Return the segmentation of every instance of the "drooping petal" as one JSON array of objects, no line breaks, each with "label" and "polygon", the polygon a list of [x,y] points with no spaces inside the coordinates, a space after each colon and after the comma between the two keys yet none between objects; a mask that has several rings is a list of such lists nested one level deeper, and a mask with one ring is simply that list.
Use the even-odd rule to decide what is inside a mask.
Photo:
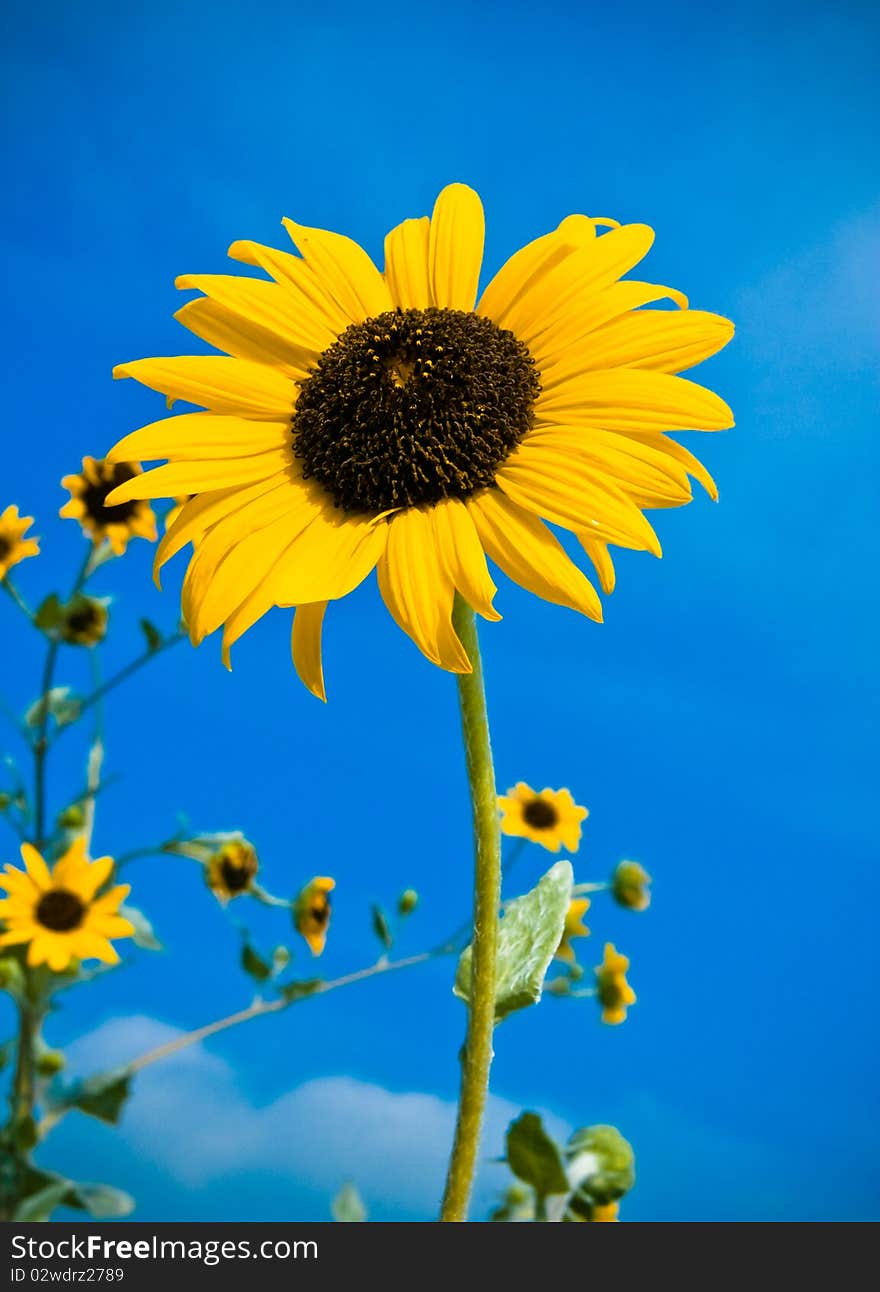
[{"label": "drooping petal", "polygon": [[520,586],[552,603],[572,608],[599,622],[602,618],[602,608],[597,593],[585,576],[570,559],[558,541],[537,516],[518,505],[498,490],[490,489],[477,494],[468,500],[467,506],[484,549],[499,568]]},{"label": "drooping petal", "polygon": [[322,655],[322,630],[324,617],[328,602],[327,601],[297,606],[292,629],[291,646],[293,662],[298,675],[309,691],[322,701],[326,701]]},{"label": "drooping petal", "polygon": [[374,569],[385,547],[388,526],[371,518],[346,515],[333,507],[324,507],[286,550],[273,571],[269,581],[276,605],[291,606],[340,599],[354,590]]},{"label": "drooping petal", "polygon": [[452,672],[471,672],[470,661],[451,623],[454,594],[453,582],[441,560],[429,509],[412,508],[395,514],[388,523],[387,547],[378,565],[378,582],[383,599],[391,615],[430,661]]},{"label": "drooping petal", "polygon": [[692,496],[686,470],[669,454],[644,437],[626,436],[596,428],[559,426],[555,427],[539,427],[525,436],[523,450],[536,448],[558,460],[560,474],[565,472],[567,459],[572,456],[592,466],[597,480],[607,478],[614,486],[647,499],[655,499],[654,505],[679,505],[690,500]]},{"label": "drooping petal", "polygon": [[182,505],[179,513],[159,544],[154,561],[153,572],[154,580],[159,587],[159,574],[163,565],[189,543],[194,541],[219,521],[290,480],[290,468],[247,487],[235,487],[204,492]]},{"label": "drooping petal", "polygon": [[615,568],[606,543],[594,539],[588,534],[578,533],[577,536],[596,571],[602,590],[609,596],[614,590],[616,579]]},{"label": "drooping petal", "polygon": [[475,191],[463,184],[455,183],[444,188],[437,198],[430,221],[429,246],[430,279],[433,304],[438,307],[469,311],[474,308],[483,253],[485,225],[482,203]]},{"label": "drooping petal", "polygon": [[522,446],[511,455],[497,472],[497,485],[513,500],[546,520],[577,532],[585,531],[606,542],[661,554],[659,540],[637,505],[623,492],[574,455],[570,455],[563,466],[554,452],[530,444]]},{"label": "drooping petal", "polygon": [[465,503],[458,499],[448,499],[437,504],[431,512],[440,558],[454,585],[472,609],[488,620],[497,622],[501,617],[492,604],[497,589],[490,576],[476,527]]},{"label": "drooping petal", "polygon": [[430,222],[427,216],[417,219],[408,219],[389,232],[385,239],[385,278],[395,305],[402,309],[427,309],[432,302],[429,272],[429,248]]},{"label": "drooping petal", "polygon": [[130,377],[167,397],[169,407],[177,400],[198,404],[213,412],[271,421],[283,421],[291,416],[296,397],[296,387],[290,379],[275,368],[241,359],[218,356],[180,356],[182,357],[145,359],[117,365],[112,372],[116,379]]}]

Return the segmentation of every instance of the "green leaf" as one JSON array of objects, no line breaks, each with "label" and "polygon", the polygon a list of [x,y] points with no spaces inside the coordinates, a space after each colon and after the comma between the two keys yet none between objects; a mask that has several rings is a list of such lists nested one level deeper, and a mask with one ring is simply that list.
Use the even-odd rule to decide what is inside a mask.
[{"label": "green leaf", "polygon": [[109,1185],[90,1183],[78,1183],[71,1186],[72,1199],[65,1205],[79,1206],[97,1219],[117,1218],[130,1214],[135,1206],[135,1200],[125,1192]]},{"label": "green leaf", "polygon": [[22,1222],[43,1222],[48,1221],[53,1211],[65,1202],[70,1192],[70,1181],[59,1180],[48,1185],[19,1202],[14,1214],[14,1220]]},{"label": "green leaf", "polygon": [[615,1127],[601,1124],[576,1130],[568,1140],[565,1150],[569,1174],[577,1195],[585,1195],[602,1205],[618,1200],[633,1187],[635,1180],[635,1161],[633,1148]]},{"label": "green leaf", "polygon": [[245,943],[242,948],[241,957],[241,967],[253,978],[259,982],[263,982],[270,978],[272,971],[270,966],[254,949],[249,943]]},{"label": "green leaf", "polygon": [[147,643],[147,649],[152,652],[157,650],[163,645],[163,638],[161,633],[151,621],[143,617],[140,621],[140,625]]},{"label": "green leaf", "polygon": [[[572,866],[568,861],[559,861],[548,871],[533,890],[509,904],[499,924],[495,1013],[496,1024],[513,1012],[540,1001],[545,975],[562,938],[573,882]],[[472,947],[468,946],[463,952],[459,961],[454,988],[455,994],[467,1002],[470,996]]]},{"label": "green leaf", "polygon": [[132,1075],[128,1068],[119,1068],[94,1075],[62,1090],[60,1097],[53,1099],[53,1108],[75,1108],[104,1122],[116,1125],[119,1121],[123,1107],[130,1094]]},{"label": "green leaf", "polygon": [[123,904],[119,909],[119,914],[134,926],[133,942],[139,947],[155,951],[163,950],[163,945],[156,936],[152,924],[145,914],[138,908]]},{"label": "green leaf", "polygon": [[70,724],[80,715],[80,700],[70,687],[55,687],[37,700],[29,707],[24,716],[25,724],[36,729],[41,725],[47,712],[49,716],[53,717],[59,727]]},{"label": "green leaf", "polygon": [[293,981],[283,985],[279,989],[281,997],[288,1002],[292,1002],[308,996],[320,990],[324,985],[324,980],[319,979]]},{"label": "green leaf", "polygon": [[507,1131],[506,1142],[507,1161],[514,1175],[531,1186],[539,1197],[545,1198],[549,1195],[567,1193],[570,1187],[560,1150],[555,1142],[544,1129],[540,1116],[532,1112],[525,1112],[511,1124]]},{"label": "green leaf", "polygon": [[37,628],[47,632],[57,627],[63,617],[64,608],[57,594],[53,593],[45,598],[36,611],[33,622]]},{"label": "green leaf", "polygon": [[32,1116],[27,1115],[14,1123],[12,1130],[14,1146],[21,1153],[28,1153],[38,1144],[38,1137],[36,1123]]},{"label": "green leaf", "polygon": [[366,1222],[368,1213],[366,1207],[355,1185],[351,1182],[347,1182],[333,1200],[331,1204],[331,1209],[334,1220],[338,1222]]},{"label": "green leaf", "polygon": [[375,934],[386,951],[390,950],[393,944],[393,937],[387,916],[380,906],[373,904],[372,909],[372,926]]}]

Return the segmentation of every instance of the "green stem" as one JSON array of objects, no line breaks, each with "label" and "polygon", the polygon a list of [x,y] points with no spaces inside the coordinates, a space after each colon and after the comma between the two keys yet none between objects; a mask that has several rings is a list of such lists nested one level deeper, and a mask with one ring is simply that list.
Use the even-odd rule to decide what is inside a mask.
[{"label": "green stem", "polygon": [[[186,633],[179,632],[164,639],[159,645],[137,657],[78,703],[78,717],[98,703],[111,691],[124,682],[152,660],[171,647],[186,639]],[[59,735],[68,727],[61,727],[57,734]]]},{"label": "green stem", "polygon": [[444,1221],[466,1221],[475,1170],[489,1082],[494,1025],[496,961],[501,879],[501,852],[496,793],[481,660],[474,612],[457,596],[452,621],[471,661],[474,672],[457,676],[466,763],[472,803],[475,857],[471,995],[469,1006],[467,1034],[462,1055],[462,1070],[457,1121],[440,1219]]},{"label": "green stem", "polygon": [[40,1024],[40,1015],[30,1001],[24,1000],[20,1006],[19,1015],[19,1029],[16,1056],[16,1063],[11,1092],[11,1123],[14,1127],[32,1114],[34,1101],[34,1068],[35,1046]]}]

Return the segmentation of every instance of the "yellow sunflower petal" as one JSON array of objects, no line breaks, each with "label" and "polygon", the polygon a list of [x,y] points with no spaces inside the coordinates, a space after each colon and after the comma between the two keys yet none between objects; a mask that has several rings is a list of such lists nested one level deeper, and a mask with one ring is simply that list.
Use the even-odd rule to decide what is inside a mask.
[{"label": "yellow sunflower petal", "polygon": [[22,843],[20,850],[22,859],[31,878],[40,890],[44,890],[50,887],[52,882],[48,866],[40,853],[30,843]]},{"label": "yellow sunflower petal", "polygon": [[609,371],[589,373],[574,378],[539,396],[535,408],[536,420],[540,422],[556,421],[579,422],[612,430],[655,432],[692,429],[701,430],[727,429],[733,425],[733,416],[727,404],[713,392],[687,379],[662,373],[622,368]]},{"label": "yellow sunflower petal", "polygon": [[559,455],[533,442],[519,447],[497,471],[497,484],[511,499],[549,521],[578,532],[584,531],[604,541],[661,555],[659,540],[639,508],[629,496],[573,454],[565,456],[564,472]]},{"label": "yellow sunflower petal", "polygon": [[549,324],[541,334],[530,342],[529,347],[542,375],[542,385],[546,388],[556,383],[558,369],[566,377],[577,371],[577,359],[588,343],[583,339],[612,320],[644,305],[668,298],[681,309],[688,309],[688,297],[670,287],[632,280],[616,282],[600,292],[588,292],[574,303],[570,310]]},{"label": "yellow sunflower petal", "polygon": [[351,321],[322,285],[314,271],[300,257],[248,240],[241,240],[233,243],[227,251],[230,258],[251,265],[258,266],[271,274],[273,278],[293,292],[301,308],[316,313],[332,334],[337,335],[346,329]]},{"label": "yellow sunflower petal", "polygon": [[387,548],[378,565],[378,581],[382,597],[390,613],[402,630],[407,633],[430,661],[450,671],[465,673],[472,671],[470,661],[451,623],[454,592],[452,580],[441,560],[429,510],[412,508],[395,514],[388,524]]},{"label": "yellow sunflower petal", "polygon": [[151,389],[166,395],[169,405],[178,400],[201,405],[212,412],[270,421],[289,420],[295,402],[296,388],[293,382],[275,368],[241,359],[217,356],[180,356],[182,357],[144,359],[117,365],[112,372],[116,379],[130,377]]},{"label": "yellow sunflower petal", "polygon": [[184,275],[177,278],[175,285],[180,290],[197,290],[226,310],[281,338],[292,348],[298,363],[311,363],[336,337],[317,314],[300,309],[290,293],[277,284],[233,275]]},{"label": "yellow sunflower petal", "polygon": [[614,591],[616,580],[615,568],[606,543],[593,539],[589,534],[577,533],[576,535],[595,568],[602,590],[609,595]]},{"label": "yellow sunflower petal", "polygon": [[429,242],[430,222],[427,216],[419,219],[408,219],[389,232],[385,239],[385,276],[394,304],[402,309],[426,309],[432,304],[431,288],[429,274]]},{"label": "yellow sunflower petal", "polygon": [[571,608],[599,622],[602,618],[602,607],[596,591],[584,575],[570,559],[558,541],[537,516],[519,506],[503,493],[493,489],[473,496],[467,504],[485,551],[500,569],[522,587],[552,603]]},{"label": "yellow sunflower petal", "polygon": [[202,493],[182,505],[177,516],[159,544],[154,562],[153,573],[155,582],[159,587],[159,574],[163,565],[189,543],[198,538],[214,525],[253,501],[289,482],[290,471],[286,470],[248,487],[234,487]]},{"label": "yellow sunflower petal", "polygon": [[202,340],[234,357],[260,363],[270,363],[281,368],[294,380],[304,380],[315,354],[314,350],[307,352],[287,338],[267,329],[236,313],[224,305],[207,297],[201,297],[184,305],[174,314],[174,318]]},{"label": "yellow sunflower petal", "polygon": [[448,499],[439,503],[432,509],[431,516],[441,560],[454,585],[469,605],[487,620],[498,621],[501,617],[492,604],[497,589],[490,576],[482,546],[473,520],[464,502],[458,499]]},{"label": "yellow sunflower petal", "polygon": [[642,437],[630,437],[594,428],[558,426],[538,428],[527,435],[522,444],[523,451],[539,448],[549,458],[556,457],[559,471],[564,472],[568,458],[574,457],[583,463],[593,465],[596,476],[631,494],[638,494],[649,506],[679,505],[690,500],[692,496],[686,470],[669,454]]},{"label": "yellow sunflower petal", "polygon": [[702,311],[638,310],[629,312],[591,333],[578,357],[580,372],[629,366],[652,371],[675,373],[698,364],[724,347],[734,335],[734,325],[722,316]]},{"label": "yellow sunflower petal", "polygon": [[334,508],[320,512],[288,547],[270,576],[269,584],[277,605],[294,606],[342,598],[354,590],[374,569],[386,544],[386,526],[370,518],[347,516]]},{"label": "yellow sunflower petal", "polygon": [[267,479],[286,468],[292,472],[292,451],[286,447],[237,458],[208,459],[201,461],[174,462],[154,468],[120,485],[107,496],[106,502],[110,505],[118,505],[129,500],[171,497],[251,484]]},{"label": "yellow sunflower petal", "polygon": [[531,242],[511,256],[489,283],[481,297],[477,309],[478,313],[491,319],[499,326],[507,326],[506,320],[524,293],[536,284],[540,277],[548,272],[595,235],[595,224],[585,216],[564,221],[557,229]]},{"label": "yellow sunflower petal", "polygon": [[325,601],[298,606],[295,613],[292,631],[291,645],[293,662],[297,673],[304,685],[319,699],[326,702],[322,656],[322,630],[325,611],[328,603]]},{"label": "yellow sunflower petal", "polygon": [[485,225],[482,203],[474,190],[463,184],[456,183],[445,187],[437,198],[430,222],[429,243],[429,267],[433,304],[439,307],[469,311],[474,308],[483,253]]},{"label": "yellow sunflower petal", "polygon": [[118,462],[133,460],[144,461],[163,459],[174,461],[203,458],[207,455],[221,457],[239,457],[280,448],[290,443],[290,417],[278,421],[249,420],[242,416],[216,414],[212,412],[198,412],[161,419],[130,433],[118,442],[107,455],[107,461]]},{"label": "yellow sunflower petal", "polygon": [[324,286],[344,312],[350,322],[360,322],[393,309],[393,303],[388,289],[380,273],[368,255],[355,241],[341,234],[301,225],[285,218],[282,222],[292,240]]}]

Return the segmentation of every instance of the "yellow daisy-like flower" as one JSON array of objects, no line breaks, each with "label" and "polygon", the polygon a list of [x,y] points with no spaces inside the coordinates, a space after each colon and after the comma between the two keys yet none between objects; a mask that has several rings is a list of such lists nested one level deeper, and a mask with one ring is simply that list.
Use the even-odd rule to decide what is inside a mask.
[{"label": "yellow daisy-like flower", "polygon": [[[660,544],[642,510],[689,502],[691,474],[715,497],[715,486],[702,464],[665,432],[689,428],[715,430],[733,425],[730,409],[715,393],[675,375],[725,346],[733,325],[716,315],[690,309],[680,291],[620,277],[640,262],[654,240],[651,228],[574,215],[512,256],[477,299],[484,240],[483,209],[475,191],[455,183],[441,191],[431,217],[405,220],[386,236],[384,272],[348,237],[283,220],[299,256],[250,241],[232,243],[230,257],[265,271],[272,281],[234,275],[185,275],[176,285],[204,293],[177,312],[178,320],[225,355],[143,359],[118,366],[114,373],[205,409],[157,421],[125,437],[108,455],[109,462],[166,459],[167,463],[125,482],[109,496],[113,506],[165,496],[193,495],[159,545],[155,571],[198,536],[183,587],[183,615],[195,644],[222,625],[224,662],[234,642],[274,606],[294,607],[293,662],[307,687],[324,699],[320,638],[326,605],[347,596],[376,568],[380,592],[392,617],[432,662],[455,673],[472,668],[450,620],[455,592],[485,619],[498,620],[487,556],[512,579],[543,598],[601,620],[600,598],[543,521],[575,533],[609,592],[615,580],[608,544],[660,553]],[[643,309],[666,299],[679,309]]]},{"label": "yellow daisy-like flower", "polygon": [[0,901],[0,918],[5,929],[0,935],[0,947],[28,943],[27,963],[32,966],[45,963],[53,972],[62,972],[74,961],[94,958],[108,964],[118,963],[119,957],[110,940],[134,935],[134,926],[119,914],[120,905],[130,891],[130,885],[117,885],[96,897],[98,891],[111,875],[113,859],[106,856],[89,862],[84,838],[79,837],[50,871],[42,855],[28,843],[20,847],[25,870],[7,864],[0,885],[8,895]]},{"label": "yellow daisy-like flower", "polygon": [[138,536],[154,542],[157,538],[156,518],[148,503],[133,499],[109,504],[107,500],[110,493],[142,474],[142,467],[136,461],[102,460],[86,457],[82,461],[83,473],[65,476],[61,483],[71,494],[70,500],[60,509],[59,516],[78,520],[85,533],[96,542],[107,539],[115,555],[123,555],[129,539]]},{"label": "yellow daisy-like flower", "polygon": [[0,580],[4,579],[11,568],[23,560],[39,554],[39,541],[35,538],[24,538],[24,534],[33,523],[33,517],[20,516],[18,506],[10,505],[0,514]]},{"label": "yellow daisy-like flower", "polygon": [[618,953],[612,943],[605,943],[603,963],[596,968],[596,994],[602,1009],[602,1022],[609,1024],[618,1024],[626,1020],[627,1008],[636,1002],[636,995],[628,983],[625,976],[630,963],[628,958]]},{"label": "yellow daisy-like flower", "polygon": [[58,630],[61,640],[69,644],[90,647],[99,644],[106,635],[109,616],[106,601],[80,594],[64,607]]},{"label": "yellow daisy-like flower", "polygon": [[581,823],[589,814],[587,809],[576,804],[569,790],[565,788],[554,790],[546,788],[539,793],[523,782],[518,782],[505,796],[498,796],[498,808],[503,813],[499,828],[506,835],[521,837],[540,844],[552,852],[558,852],[563,845],[570,852],[577,851],[581,837]]},{"label": "yellow daisy-like flower", "polygon": [[589,1217],[590,1222],[619,1222],[619,1202],[612,1202],[605,1204],[594,1203]]},{"label": "yellow daisy-like flower", "polygon": [[331,911],[331,902],[328,894],[335,888],[335,880],[329,877],[315,877],[302,889],[295,901],[293,909],[293,917],[295,928],[305,940],[311,949],[313,956],[318,956],[323,952],[328,934]]},{"label": "yellow daisy-like flower", "polygon": [[231,840],[224,844],[211,855],[206,865],[205,876],[208,886],[223,904],[228,901],[247,892],[251,887],[259,868],[258,858],[254,847],[245,840]]},{"label": "yellow daisy-like flower", "polygon": [[590,935],[590,929],[583,924],[582,917],[590,906],[590,900],[586,898],[576,898],[571,900],[566,914],[563,935],[556,953],[556,957],[572,962],[576,960],[575,952],[571,945],[571,939],[575,937],[586,937]]}]

